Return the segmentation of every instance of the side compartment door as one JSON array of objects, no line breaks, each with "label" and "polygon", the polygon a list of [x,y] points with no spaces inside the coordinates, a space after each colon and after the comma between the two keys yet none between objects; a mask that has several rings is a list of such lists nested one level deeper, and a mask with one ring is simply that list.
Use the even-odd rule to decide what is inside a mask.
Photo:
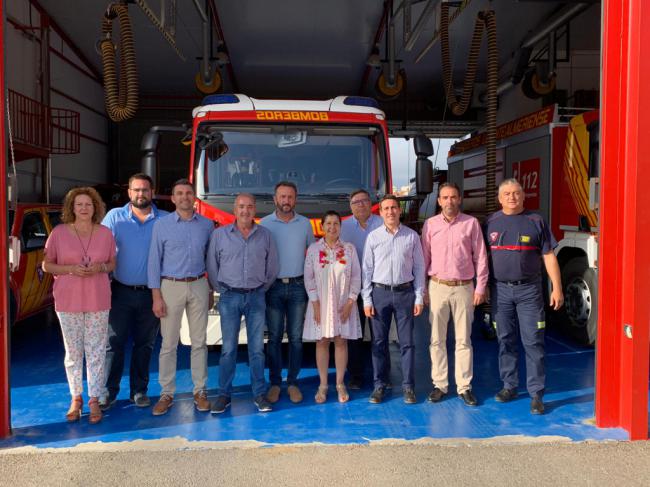
[{"label": "side compartment door", "polygon": [[39,208],[25,210],[20,231],[21,245],[20,274],[23,281],[18,283],[20,290],[20,297],[19,312],[17,318],[19,320],[27,315],[38,311],[47,305],[46,300],[49,291],[51,293],[52,276],[43,272],[41,265],[44,253],[44,248],[48,235],[48,230],[45,223],[44,215]]}]

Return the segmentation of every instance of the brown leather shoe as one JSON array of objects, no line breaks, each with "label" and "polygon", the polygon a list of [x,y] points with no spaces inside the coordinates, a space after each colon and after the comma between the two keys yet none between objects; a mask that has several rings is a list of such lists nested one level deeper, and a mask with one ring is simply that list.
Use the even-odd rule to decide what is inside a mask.
[{"label": "brown leather shoe", "polygon": [[266,396],[268,401],[273,404],[278,402],[280,395],[281,390],[280,386],[274,385],[272,385],[269,389]]},{"label": "brown leather shoe", "polygon": [[300,390],[297,386],[293,385],[289,385],[287,389],[287,392],[292,403],[299,403],[303,401],[303,396]]},{"label": "brown leather shoe", "polygon": [[194,403],[197,410],[201,412],[211,411],[211,405],[207,397],[207,394],[205,390],[197,392],[194,396]]},{"label": "brown leather shoe", "polygon": [[164,393],[159,399],[157,403],[153,406],[152,414],[156,416],[166,414],[173,404],[173,397]]}]

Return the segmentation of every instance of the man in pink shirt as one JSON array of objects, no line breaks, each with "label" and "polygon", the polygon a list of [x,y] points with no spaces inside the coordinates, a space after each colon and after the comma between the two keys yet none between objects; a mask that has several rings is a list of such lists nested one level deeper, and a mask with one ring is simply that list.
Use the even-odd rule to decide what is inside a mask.
[{"label": "man in pink shirt", "polygon": [[[427,398],[431,402],[439,402],[448,392],[448,363],[446,345],[447,327],[451,315],[455,332],[455,378],[458,395],[467,406],[477,406],[477,401],[471,390],[471,383],[473,375],[473,355],[471,341],[471,329],[474,307],[484,302],[488,275],[487,255],[480,225],[477,219],[460,212],[461,200],[459,187],[453,183],[444,183],[439,187],[438,202],[442,209],[441,213],[428,219],[425,223],[422,232],[422,245],[427,273],[429,277],[428,292],[432,330],[431,334],[430,353],[432,365],[431,375],[434,388]],[[476,277],[476,288],[473,282]]]}]

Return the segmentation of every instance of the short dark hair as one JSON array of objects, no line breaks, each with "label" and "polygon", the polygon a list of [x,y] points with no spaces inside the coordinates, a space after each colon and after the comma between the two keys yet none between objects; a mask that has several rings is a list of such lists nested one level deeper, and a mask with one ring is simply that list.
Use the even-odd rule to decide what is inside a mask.
[{"label": "short dark hair", "polygon": [[461,196],[461,192],[459,187],[456,183],[452,182],[445,182],[441,184],[440,185],[438,189],[438,196],[440,196],[440,192],[445,188],[451,188],[455,189],[459,197]]},{"label": "short dark hair", "polygon": [[135,180],[144,180],[148,181],[151,188],[153,188],[154,185],[153,180],[150,176],[144,173],[136,173],[131,176],[128,181],[128,187],[130,188],[131,183]]},{"label": "short dark hair", "polygon": [[298,194],[298,190],[296,184],[290,181],[279,181],[275,186],[274,190],[274,194],[277,192],[278,188],[283,186],[285,187],[289,187],[293,189],[296,195]]},{"label": "short dark hair", "polygon": [[367,190],[360,188],[361,189],[357,189],[352,192],[349,197],[350,201],[358,194],[362,194],[360,193],[366,194],[370,199],[370,194]]},{"label": "short dark hair", "polygon": [[397,203],[399,207],[399,200],[396,195],[390,194],[386,194],[380,199],[379,204],[379,208],[381,209],[384,201],[391,200],[397,202]]},{"label": "short dark hair", "polygon": [[321,221],[321,225],[324,225],[325,221],[328,216],[336,216],[338,219],[340,224],[341,222],[341,216],[337,211],[333,210],[329,210],[322,216]]},{"label": "short dark hair", "polygon": [[191,182],[186,178],[182,178],[177,180],[173,183],[171,190],[172,195],[173,194],[176,186],[183,185],[185,185],[193,187]]}]

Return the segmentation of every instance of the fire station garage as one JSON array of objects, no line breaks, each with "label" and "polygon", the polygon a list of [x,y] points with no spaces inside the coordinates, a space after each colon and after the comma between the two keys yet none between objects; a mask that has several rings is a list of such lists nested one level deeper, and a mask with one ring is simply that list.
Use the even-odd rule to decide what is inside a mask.
[{"label": "fire station garage", "polygon": [[[571,440],[635,440],[648,438],[648,401],[650,302],[650,255],[644,251],[650,236],[650,191],[642,186],[650,174],[642,144],[650,135],[650,99],[643,87],[650,64],[641,47],[650,43],[650,10],[646,1],[404,0],[311,1],[217,0],[7,0],[0,3],[2,15],[2,174],[1,248],[4,253],[0,361],[0,448],[31,446],[39,448],[181,437],[188,441],[248,440],[270,445],[302,443],[361,444],[384,439],[555,437]],[[131,345],[127,345],[120,390],[98,424],[90,424],[85,374],[80,421],[65,420],[70,398],[61,328],[52,304],[53,276],[41,267],[47,237],[61,221],[62,199],[74,187],[95,187],[109,209],[129,205],[128,177],[141,171],[153,179],[157,207],[175,211],[169,195],[175,180],[188,178],[194,191],[194,211],[222,226],[232,223],[235,198],[240,192],[255,194],[257,218],[273,214],[275,184],[287,180],[299,187],[295,211],[310,220],[315,238],[323,236],[321,217],[327,209],[351,216],[350,194],[361,187],[368,195],[375,214],[384,194],[399,194],[403,224],[420,232],[425,219],[436,213],[437,187],[445,181],[459,185],[463,211],[483,221],[500,207],[496,191],[501,180],[516,178],[525,194],[525,207],[545,218],[555,238],[565,304],[558,312],[547,309],[544,336],[546,378],[543,414],[530,414],[523,348],[520,352],[518,397],[502,405],[494,396],[503,386],[499,373],[499,349],[489,303],[477,307],[472,331],[474,408],[454,393],[454,333],[448,333],[450,392],[438,403],[427,400],[432,388],[430,353],[431,327],[427,310],[415,318],[415,404],[403,401],[400,345],[394,333],[389,341],[390,374],[382,404],[372,404],[373,370],[369,332],[361,348],[365,355],[360,389],[349,389],[349,401],[339,402],[333,389],[323,404],[317,403],[319,381],[314,344],[305,343],[297,382],[305,397],[296,405],[284,393],[269,414],[258,412],[252,396],[244,321],[240,338],[230,407],[223,415],[196,411],[192,387],[190,339],[185,316],[179,338],[174,406],[165,416],[152,415],[152,407],[137,407],[129,393]],[[218,306],[208,312],[207,400],[217,400],[222,339]],[[148,393],[154,403],[161,394],[158,335],[150,358]],[[330,387],[335,375],[333,356],[329,368]],[[285,362],[292,346],[284,341]]]}]

